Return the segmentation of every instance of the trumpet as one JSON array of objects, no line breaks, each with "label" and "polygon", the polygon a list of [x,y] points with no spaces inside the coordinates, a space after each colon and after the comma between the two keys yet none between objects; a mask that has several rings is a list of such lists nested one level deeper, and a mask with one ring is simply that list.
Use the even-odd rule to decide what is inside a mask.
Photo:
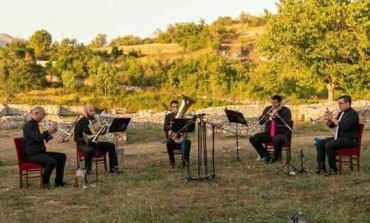
[{"label": "trumpet", "polygon": [[[54,134],[54,132],[57,132],[61,134],[61,139],[64,139],[57,142],[60,143],[67,142],[66,140],[68,136],[68,142],[69,140],[73,134],[69,131],[71,131],[71,128],[67,130],[67,131],[59,127],[57,122],[54,122],[49,120],[45,120],[44,123],[44,129],[48,131],[52,134]],[[54,125],[55,123],[55,126],[51,126]]]},{"label": "trumpet", "polygon": [[312,119],[310,119],[312,124],[315,124],[323,120],[326,115],[329,115],[339,111],[339,109],[335,109],[331,111],[328,111],[323,115],[315,119],[310,118]]}]

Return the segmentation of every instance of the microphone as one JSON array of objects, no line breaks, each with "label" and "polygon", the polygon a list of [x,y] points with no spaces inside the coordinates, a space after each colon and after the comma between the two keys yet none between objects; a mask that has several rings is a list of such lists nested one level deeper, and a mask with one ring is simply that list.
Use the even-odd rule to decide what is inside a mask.
[{"label": "microphone", "polygon": [[191,118],[191,122],[195,122],[197,118],[197,115],[193,115],[192,120]]}]

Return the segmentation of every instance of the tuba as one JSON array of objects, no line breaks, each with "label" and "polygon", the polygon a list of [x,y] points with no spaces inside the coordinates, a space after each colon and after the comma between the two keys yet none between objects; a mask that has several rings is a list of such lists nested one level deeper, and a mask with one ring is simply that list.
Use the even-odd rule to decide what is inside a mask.
[{"label": "tuba", "polygon": [[[178,111],[175,117],[175,119],[181,118],[186,112],[190,107],[190,106],[196,102],[193,98],[181,94],[181,98],[182,100]],[[173,142],[177,144],[181,144],[185,138],[185,133],[175,132],[170,131],[169,134],[169,138],[172,139]]]},{"label": "tuba", "polygon": [[102,122],[99,117],[98,115],[94,115],[94,118],[96,119],[90,120],[89,119],[89,123],[88,127],[92,134],[90,135],[83,133],[83,138],[87,145],[90,142],[96,143],[98,138],[100,135],[104,135],[107,131],[109,127],[109,125],[106,121]]}]

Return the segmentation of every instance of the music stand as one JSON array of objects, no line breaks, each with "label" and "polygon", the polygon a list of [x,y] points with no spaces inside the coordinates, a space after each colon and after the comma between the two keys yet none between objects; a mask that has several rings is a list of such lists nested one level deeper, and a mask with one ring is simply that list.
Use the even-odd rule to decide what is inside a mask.
[{"label": "music stand", "polygon": [[108,132],[112,133],[121,132],[127,131],[126,130],[131,119],[132,118],[114,118],[109,128]]},{"label": "music stand", "polygon": [[[172,120],[171,131],[175,133],[179,133],[186,134],[189,132],[194,132],[195,130],[195,118],[194,120],[189,118],[177,118]],[[187,173],[188,179],[190,176],[190,163],[188,162],[186,166],[187,166]],[[190,161],[190,155],[188,156],[189,160],[187,161]],[[184,156],[184,154],[181,155]]]},{"label": "music stand", "polygon": [[[131,119],[132,118],[114,118],[109,128],[108,132],[112,133],[116,133],[125,132]],[[118,149],[118,141],[115,137],[115,148]]]},{"label": "music stand", "polygon": [[232,110],[228,110],[226,107],[225,112],[229,122],[236,123],[235,127],[236,129],[236,134],[235,132],[236,139],[237,157],[237,161],[240,161],[239,154],[239,149],[238,132],[238,124],[243,124],[247,126],[248,126],[247,122],[242,113],[237,111]]}]

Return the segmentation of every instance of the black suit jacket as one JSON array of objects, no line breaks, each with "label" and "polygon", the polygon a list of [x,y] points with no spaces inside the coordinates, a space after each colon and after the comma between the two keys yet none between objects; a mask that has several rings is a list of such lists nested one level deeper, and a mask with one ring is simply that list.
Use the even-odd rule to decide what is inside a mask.
[{"label": "black suit jacket", "polygon": [[[272,119],[276,122],[277,129],[276,127],[276,134],[286,133],[291,134],[290,130],[288,129],[284,123],[284,122],[289,125],[290,125],[291,121],[291,113],[290,109],[284,106],[278,111],[278,115],[281,117],[276,117]],[[266,113],[270,110],[272,106],[267,106],[263,111],[262,115],[259,118],[260,122],[258,123],[261,124],[261,125],[266,122]],[[271,124],[271,120],[268,120],[265,126],[265,132],[269,133],[270,132]]]},{"label": "black suit jacket", "polygon": [[[357,111],[356,111],[351,107],[342,112],[339,112],[336,118],[338,120],[343,112],[345,112],[344,113],[338,125],[339,126],[338,133],[338,138],[345,138],[357,140],[358,138],[359,118]],[[335,128],[336,126],[332,123],[328,126],[331,128]]]},{"label": "black suit jacket", "polygon": [[45,140],[47,142],[51,139],[53,138],[49,133],[48,131],[44,131],[40,134],[39,126],[37,121],[33,119],[31,119],[24,124],[23,129],[24,148],[26,156],[46,152]]},{"label": "black suit jacket", "polygon": [[170,131],[171,127],[171,123],[174,118],[175,118],[175,114],[171,112],[172,113],[170,113],[166,115],[165,114],[165,118],[163,128],[164,133],[165,131],[166,138],[168,138],[168,132]]},{"label": "black suit jacket", "polygon": [[82,117],[82,118],[78,120],[75,126],[74,133],[74,138],[75,142],[79,143],[80,144],[86,144],[83,138],[83,133],[90,135],[92,134],[91,130],[89,128],[89,119],[86,117]]}]

